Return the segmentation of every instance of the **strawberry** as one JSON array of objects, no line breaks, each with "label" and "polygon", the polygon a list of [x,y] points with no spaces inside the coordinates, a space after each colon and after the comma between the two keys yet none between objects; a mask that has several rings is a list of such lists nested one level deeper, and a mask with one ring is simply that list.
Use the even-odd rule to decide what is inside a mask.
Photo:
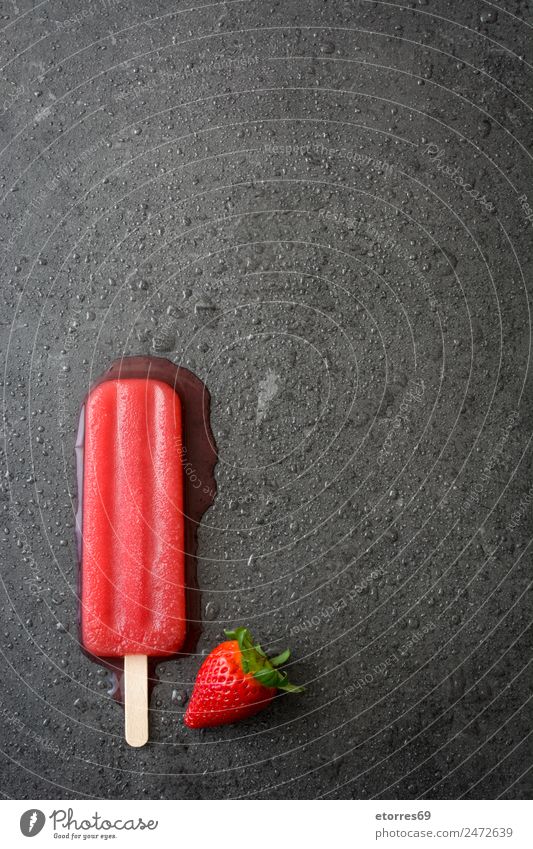
[{"label": "strawberry", "polygon": [[229,639],[212,650],[200,667],[190,700],[184,718],[185,724],[191,728],[209,727],[232,723],[255,715],[269,704],[279,690],[287,692],[301,692],[303,688],[290,684],[286,673],[277,668],[289,659],[290,651],[286,650],[275,657],[269,659],[259,644],[255,644],[248,629],[239,627],[232,631],[224,631]]}]

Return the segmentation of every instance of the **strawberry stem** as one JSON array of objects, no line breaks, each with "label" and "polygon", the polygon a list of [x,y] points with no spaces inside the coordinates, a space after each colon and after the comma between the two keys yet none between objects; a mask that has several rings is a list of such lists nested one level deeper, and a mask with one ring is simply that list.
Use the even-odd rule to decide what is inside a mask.
[{"label": "strawberry stem", "polygon": [[290,650],[288,649],[273,658],[269,658],[260,645],[255,643],[249,630],[243,627],[238,627],[233,630],[225,630],[226,636],[231,640],[237,640],[241,654],[241,665],[244,673],[252,674],[264,687],[275,688],[287,692],[302,692],[304,688],[290,683],[286,672],[280,670],[276,668],[287,662],[290,656]]}]

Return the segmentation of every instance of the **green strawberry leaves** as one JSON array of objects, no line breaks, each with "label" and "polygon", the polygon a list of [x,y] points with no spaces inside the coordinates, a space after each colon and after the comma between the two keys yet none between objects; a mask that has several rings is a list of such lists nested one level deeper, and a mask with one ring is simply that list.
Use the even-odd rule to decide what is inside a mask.
[{"label": "green strawberry leaves", "polygon": [[287,662],[290,657],[290,651],[291,650],[287,649],[277,656],[269,659],[272,666],[277,667],[282,665]]},{"label": "green strawberry leaves", "polygon": [[237,641],[241,652],[241,665],[244,673],[252,674],[263,686],[293,693],[302,692],[304,688],[290,683],[286,672],[281,671],[277,668],[287,662],[290,656],[290,650],[288,649],[273,658],[269,658],[260,645],[255,643],[249,630],[243,627],[238,627],[232,631],[224,630],[228,639]]}]

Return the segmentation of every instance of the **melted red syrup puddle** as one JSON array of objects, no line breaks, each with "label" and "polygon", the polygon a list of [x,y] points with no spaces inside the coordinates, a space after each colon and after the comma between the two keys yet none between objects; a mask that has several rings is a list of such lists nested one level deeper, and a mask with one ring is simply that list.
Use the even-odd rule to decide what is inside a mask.
[{"label": "melted red syrup puddle", "polygon": [[[105,381],[120,378],[151,378],[165,382],[177,392],[182,405],[183,474],[185,526],[185,565],[187,628],[185,641],[180,651],[174,655],[148,658],[149,692],[158,682],[156,667],[159,662],[184,656],[194,651],[201,632],[201,595],[197,578],[197,530],[204,514],[214,501],[217,489],[214,471],[218,458],[217,451],[210,425],[210,394],[203,382],[192,372],[164,358],[145,356],[137,356],[116,359],[103,375],[92,383],[90,391]],[[80,604],[78,611],[79,643],[82,650],[91,660],[105,667],[111,674],[110,694],[119,702],[123,702],[123,659],[98,657],[86,651],[81,640],[81,579],[83,536],[82,530],[83,508],[82,500],[84,464],[84,426],[85,402],[82,402],[75,449],[77,472],[76,535],[78,562],[78,597]]]}]

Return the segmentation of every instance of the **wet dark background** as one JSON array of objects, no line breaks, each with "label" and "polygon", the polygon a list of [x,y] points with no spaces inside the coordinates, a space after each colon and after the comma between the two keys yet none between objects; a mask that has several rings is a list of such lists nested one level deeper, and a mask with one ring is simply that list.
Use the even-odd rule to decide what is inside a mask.
[{"label": "wet dark background", "polygon": [[[184,2],[4,2],[1,7],[1,249],[4,436],[2,491],[2,794],[14,798],[103,797],[130,798],[520,798],[526,795],[530,762],[527,660],[530,655],[531,432],[530,291],[527,262],[533,228],[528,94],[532,78],[525,2],[341,2],[216,2],[193,9]],[[151,704],[151,744],[139,751],[124,744],[122,710],[109,698],[107,674],[81,654],[77,641],[73,447],[79,404],[90,383],[117,355],[158,353],[195,371],[212,391],[212,426],[219,447],[218,496],[200,531],[199,581],[203,590],[203,633],[195,656],[163,664]],[[247,624],[271,650],[293,647],[292,678],[308,687],[303,696],[284,697],[249,723],[199,733],[186,730],[180,721],[201,656],[234,624]]]}]

